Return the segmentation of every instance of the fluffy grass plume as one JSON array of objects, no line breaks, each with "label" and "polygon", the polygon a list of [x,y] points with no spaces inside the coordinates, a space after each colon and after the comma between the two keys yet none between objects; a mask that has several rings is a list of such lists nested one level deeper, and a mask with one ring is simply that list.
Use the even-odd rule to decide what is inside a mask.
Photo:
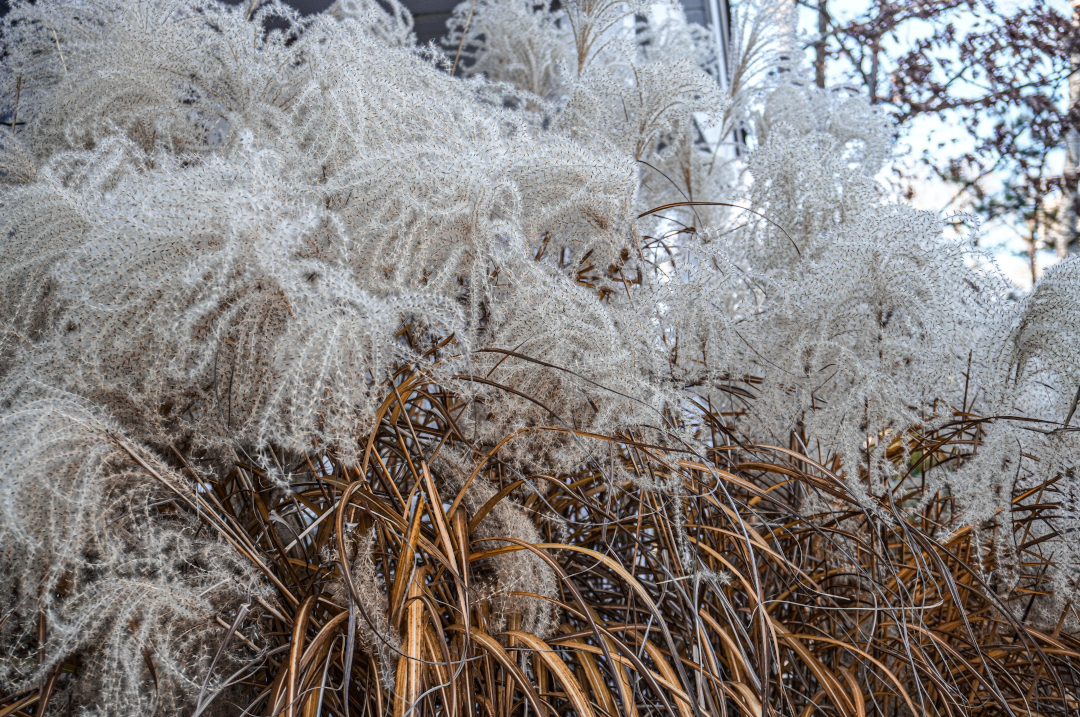
[{"label": "fluffy grass plume", "polygon": [[1080,262],[1065,260],[1020,298],[976,245],[971,217],[942,217],[886,202],[873,177],[892,154],[889,121],[858,95],[813,87],[796,62],[789,4],[762,0],[733,17],[732,52],[719,56],[706,29],[687,23],[678,5],[635,2],[476,0],[454,11],[445,48],[415,46],[411,15],[395,1],[340,0],[325,14],[304,18],[277,1],[228,6],[212,0],[42,0],[16,3],[2,26],[0,178],[0,715],[243,715],[421,717],[1080,715],[1080,575],[1077,404],[1080,390]]}]

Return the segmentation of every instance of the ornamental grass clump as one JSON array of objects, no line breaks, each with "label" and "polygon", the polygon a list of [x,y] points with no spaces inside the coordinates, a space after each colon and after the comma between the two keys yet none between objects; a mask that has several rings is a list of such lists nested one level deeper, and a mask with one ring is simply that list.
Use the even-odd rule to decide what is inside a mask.
[{"label": "ornamental grass clump", "polygon": [[476,0],[454,11],[445,48],[416,46],[409,13],[395,1],[340,0],[327,13],[303,18],[278,1],[230,6],[211,0],[17,2],[4,21],[0,87],[7,116],[0,137],[0,715],[538,716],[1080,715],[1080,584],[1077,400],[1080,392],[1080,262],[1067,259],[1020,299],[974,242],[970,217],[940,217],[886,201],[873,178],[892,152],[888,120],[850,91],[814,88],[794,61],[786,5],[765,0],[741,10],[727,56],[673,4]]}]

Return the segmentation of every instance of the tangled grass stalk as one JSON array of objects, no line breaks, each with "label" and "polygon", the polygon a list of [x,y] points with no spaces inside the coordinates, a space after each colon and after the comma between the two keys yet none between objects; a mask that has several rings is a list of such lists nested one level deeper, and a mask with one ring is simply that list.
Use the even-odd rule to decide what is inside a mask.
[{"label": "tangled grass stalk", "polygon": [[[1023,620],[1044,593],[1037,524],[1054,525],[1055,480],[1012,496],[1009,515],[948,533],[955,510],[949,495],[927,493],[928,475],[975,450],[982,420],[966,414],[932,435],[909,435],[891,454],[909,465],[908,476],[883,500],[867,505],[836,471],[789,447],[740,444],[729,439],[721,416],[703,410],[698,450],[672,440],[668,432],[644,426],[612,437],[578,432],[552,421],[526,430],[568,433],[584,452],[580,470],[558,475],[524,474],[500,459],[500,452],[525,430],[483,450],[457,428],[469,403],[442,389],[420,369],[400,372],[382,404],[359,463],[343,464],[331,454],[276,456],[291,477],[288,491],[258,466],[241,461],[213,474],[199,469],[200,451],[179,446],[172,455],[146,456],[117,436],[115,446],[174,492],[152,509],[163,515],[184,514],[218,535],[277,589],[217,617],[216,656],[238,652],[248,666],[230,679],[207,679],[193,707],[194,714],[217,713],[228,700],[231,713],[275,715],[577,715],[581,717],[664,714],[676,717],[790,715],[1067,715],[1080,708],[1080,640],[1057,625],[1040,631]],[[40,688],[3,697],[3,714],[29,714],[79,681],[78,654],[62,658]],[[1012,586],[996,584],[1006,559],[1019,567]],[[145,657],[149,677],[156,660],[152,649]],[[1015,545],[1016,554],[1002,557],[1002,544]],[[189,480],[167,480],[166,469]]]}]

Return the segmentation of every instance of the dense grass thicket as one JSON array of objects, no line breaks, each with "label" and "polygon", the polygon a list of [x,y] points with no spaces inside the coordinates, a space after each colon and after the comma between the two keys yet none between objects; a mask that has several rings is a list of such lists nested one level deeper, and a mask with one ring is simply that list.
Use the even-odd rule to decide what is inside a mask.
[{"label": "dense grass thicket", "polygon": [[410,14],[393,0],[341,0],[326,14],[303,19],[278,1],[231,7],[212,0],[41,0],[17,3],[2,25],[0,183],[0,715],[264,715],[356,717],[864,717],[868,715],[1080,715],[1080,433],[1080,260],[1062,261],[1026,296],[1017,296],[978,246],[971,217],[941,217],[887,202],[873,178],[893,152],[889,120],[850,91],[816,89],[796,61],[789,2],[743,4],[727,56],[674,5],[600,0],[469,0],[455,11],[445,48],[415,46]]}]

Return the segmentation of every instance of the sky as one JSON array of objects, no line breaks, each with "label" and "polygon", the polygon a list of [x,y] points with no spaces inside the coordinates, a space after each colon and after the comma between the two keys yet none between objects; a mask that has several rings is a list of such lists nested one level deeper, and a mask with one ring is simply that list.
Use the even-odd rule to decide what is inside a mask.
[{"label": "sky", "polygon": [[[971,147],[972,141],[963,130],[937,118],[925,116],[914,120],[900,138],[893,166],[898,165],[915,178],[912,183],[916,193],[911,202],[917,208],[931,211],[950,212],[967,209],[962,197],[956,200],[956,188],[935,177],[915,160],[926,150],[962,154]],[[1008,220],[996,220],[983,225],[978,244],[994,253],[999,267],[1019,288],[1030,289],[1031,279],[1026,246],[1017,226]],[[857,17],[871,5],[871,0],[829,0],[829,12],[840,21]],[[891,50],[900,53],[930,32],[929,25],[912,20],[903,27]],[[809,8],[800,8],[800,30],[806,43],[812,41],[817,25],[816,13]],[[1057,261],[1053,250],[1043,250],[1037,253],[1036,264],[1041,270]],[[1003,12],[1028,4],[1029,0],[998,0],[998,9]],[[1049,158],[1054,172],[1060,173],[1064,160],[1063,148]],[[1071,13],[1068,0],[1050,0],[1049,4],[1066,14]],[[833,66],[830,84],[840,81],[841,68]],[[956,16],[958,35],[963,35],[965,15]],[[991,176],[987,182],[1001,184],[1003,176]],[[890,174],[891,166],[883,171],[882,178]],[[808,63],[812,61],[813,52],[808,50]]]}]

